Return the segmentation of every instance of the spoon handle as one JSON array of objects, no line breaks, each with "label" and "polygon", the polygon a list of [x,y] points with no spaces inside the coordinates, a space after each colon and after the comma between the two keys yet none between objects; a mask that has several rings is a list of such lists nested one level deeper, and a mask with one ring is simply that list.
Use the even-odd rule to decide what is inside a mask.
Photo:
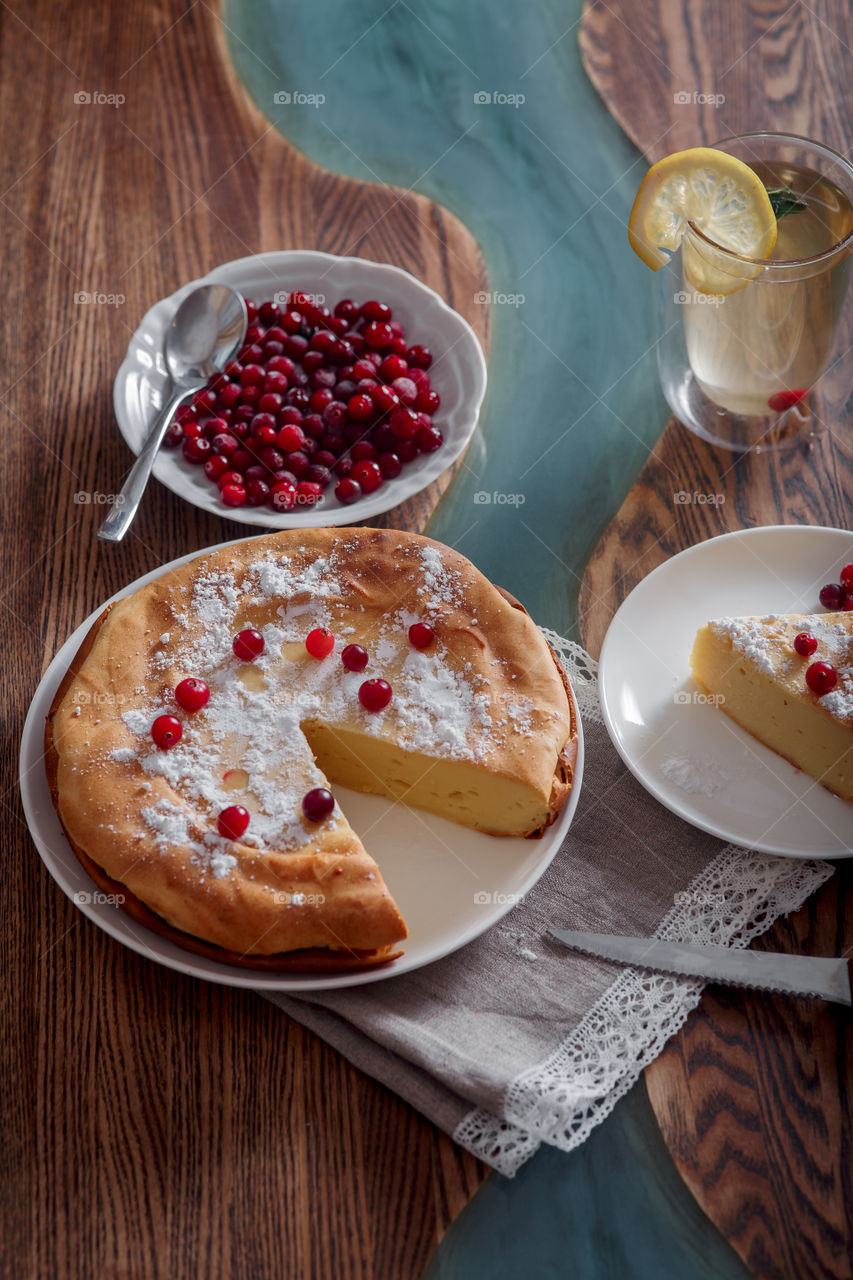
[{"label": "spoon handle", "polygon": [[110,512],[100,527],[97,535],[99,539],[114,542],[121,541],[135,517],[150,476],[153,465],[167,428],[175,411],[186,397],[204,383],[200,382],[191,386],[183,385],[176,390],[156,419],[135,462],[122,487]]}]

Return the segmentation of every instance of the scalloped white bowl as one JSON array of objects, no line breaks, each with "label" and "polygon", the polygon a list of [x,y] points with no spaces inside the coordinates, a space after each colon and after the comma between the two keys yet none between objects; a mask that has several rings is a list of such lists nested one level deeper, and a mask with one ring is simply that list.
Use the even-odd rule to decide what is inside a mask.
[{"label": "scalloped white bowl", "polygon": [[331,486],[320,503],[309,509],[279,514],[268,508],[228,508],[220,499],[217,490],[199,467],[188,464],[177,450],[161,449],[152,472],[166,487],[201,509],[247,524],[276,529],[348,524],[384,513],[425,488],[462,455],[474,432],[487,383],[486,364],[473,328],[431,289],[401,268],[363,259],[302,250],[264,253],[228,262],[156,303],[144,317],[131,340],[114,384],[114,407],[121,434],[134,453],[138,453],[166,393],[168,377],[162,353],[165,332],[182,299],[200,283],[226,283],[259,302],[279,292],[298,289],[314,295],[324,295],[330,306],[346,296],[362,301],[375,296],[388,303],[405,328],[410,342],[426,344],[433,352],[432,383],[442,398],[435,424],[444,432],[444,444],[436,453],[420,455],[395,478],[349,507],[337,502]]}]

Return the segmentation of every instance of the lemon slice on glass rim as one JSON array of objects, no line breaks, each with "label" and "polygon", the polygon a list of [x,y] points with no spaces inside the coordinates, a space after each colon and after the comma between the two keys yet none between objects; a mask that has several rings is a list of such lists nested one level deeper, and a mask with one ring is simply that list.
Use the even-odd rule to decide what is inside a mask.
[{"label": "lemon slice on glass rim", "polygon": [[[748,259],[768,259],[776,243],[777,223],[768,193],[757,174],[739,159],[714,148],[695,148],[668,155],[649,169],[635,198],[628,225],[630,245],[647,265],[657,271],[683,243],[683,267],[686,280],[700,293],[729,295],[745,287],[761,270],[761,265],[740,261],[735,264],[715,245]],[[707,238],[698,248],[696,237],[684,237],[690,223]]]}]

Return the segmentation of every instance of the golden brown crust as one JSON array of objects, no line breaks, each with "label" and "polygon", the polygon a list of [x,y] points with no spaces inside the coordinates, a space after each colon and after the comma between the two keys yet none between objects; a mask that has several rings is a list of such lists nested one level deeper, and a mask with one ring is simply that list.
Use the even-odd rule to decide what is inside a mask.
[{"label": "golden brown crust", "polygon": [[[231,563],[240,572],[265,552],[294,552],[309,542],[316,556],[342,540],[361,552],[350,576],[352,591],[380,616],[399,589],[398,554],[415,544],[439,549],[443,560],[463,572],[471,598],[467,607],[494,623],[496,591],[461,557],[432,541],[390,530],[308,531],[260,538],[198,558],[103,613],[90,630],[60,686],[46,721],[45,757],[52,797],[70,844],[97,883],[118,886],[129,914],[182,946],[233,964],[314,972],[384,963],[398,953],[393,944],[405,935],[405,926],[374,864],[353,833],[333,835],[319,848],[312,845],[305,855],[267,853],[262,861],[267,890],[285,882],[300,890],[322,884],[332,897],[331,929],[312,920],[313,932],[278,924],[255,884],[256,874],[243,875],[236,889],[216,880],[190,895],[180,861],[171,850],[167,862],[128,856],[131,832],[122,815],[138,810],[142,802],[132,769],[110,766],[108,749],[129,739],[117,716],[97,718],[88,706],[79,721],[69,719],[71,687],[92,689],[91,700],[111,689],[144,685],[148,653],[140,637],[166,629],[167,610],[184,600],[200,565]],[[558,681],[539,672],[533,684],[524,669],[525,645],[545,645],[532,623],[520,631],[499,617],[491,652],[513,665],[518,679],[542,701],[565,698],[563,744],[553,765],[546,820],[527,834],[537,835],[558,816],[570,791],[577,750],[577,724],[564,672],[551,653]],[[482,648],[475,625],[448,609],[447,632],[466,655]],[[96,784],[71,763],[83,761],[90,736],[102,775]],[[162,778],[141,784],[157,796],[172,795]],[[538,740],[520,769],[541,769]],[[241,857],[257,871],[262,864],[256,849],[241,848]],[[162,675],[163,684],[174,685],[176,674],[167,668]],[[86,817],[93,804],[100,814],[97,822]],[[97,663],[86,662],[97,644]],[[524,610],[503,593],[516,613]],[[192,919],[192,931],[180,927]],[[108,782],[109,804],[102,790]],[[104,833],[118,829],[115,839]]]}]

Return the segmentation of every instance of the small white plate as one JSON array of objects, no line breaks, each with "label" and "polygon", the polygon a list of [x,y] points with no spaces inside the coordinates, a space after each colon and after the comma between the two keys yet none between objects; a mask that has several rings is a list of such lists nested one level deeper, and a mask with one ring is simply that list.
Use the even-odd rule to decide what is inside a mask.
[{"label": "small white plate", "polygon": [[629,769],[647,790],[669,809],[699,828],[746,848],[797,858],[853,856],[853,804],[835,796],[744,731],[704,696],[690,674],[689,657],[698,627],[716,617],[823,611],[817,599],[822,584],[837,580],[841,566],[853,560],[853,532],[809,526],[769,526],[728,533],[683,551],[656,569],[634,589],[613,618],[601,652],[599,679],[603,715],[611,738]]},{"label": "small white plate", "polygon": [[298,290],[325,297],[331,307],[346,296],[362,302],[374,297],[387,302],[406,329],[410,342],[428,346],[435,357],[429,374],[442,402],[434,421],[444,434],[443,446],[433,453],[420,455],[395,478],[384,483],[378,491],[346,507],[335,498],[332,485],[316,507],[280,514],[269,508],[229,508],[220,500],[217,488],[204,474],[202,468],[188,463],[177,449],[161,448],[152,472],[168,488],[197,507],[232,520],[273,529],[349,524],[375,516],[404,502],[436,479],[463,453],[475,429],[486,386],[486,365],[479,341],[468,323],[431,289],[401,268],[360,258],[342,257],[314,251],[280,251],[260,254],[228,262],[156,303],[146,314],[132,338],[114,384],[114,406],[119,428],[129,447],[137,454],[164,399],[168,378],[162,354],[164,335],[182,299],[201,283],[226,283],[260,303],[280,292]]},{"label": "small white plate", "polygon": [[[509,911],[539,880],[559,850],[577,807],[583,772],[583,736],[578,716],[578,751],[573,789],[558,821],[538,840],[495,838],[384,799],[336,788],[336,794],[356,832],[365,832],[367,842],[410,929],[403,957],[385,967],[360,973],[305,975],[255,971],[219,963],[191,953],[135,922],[101,894],[70,848],[51,801],[43,757],[45,720],[59,685],[81,642],[105,605],[91,613],[59,650],[41,681],[30,706],[21,741],[20,782],[26,819],[40,856],[59,886],[93,922],[131,949],[177,971],[222,984],[271,991],[308,992],[380,981],[411,971],[439,959],[478,937]],[[216,547],[180,558],[138,579],[111,598],[120,599],[166,572]]]}]

